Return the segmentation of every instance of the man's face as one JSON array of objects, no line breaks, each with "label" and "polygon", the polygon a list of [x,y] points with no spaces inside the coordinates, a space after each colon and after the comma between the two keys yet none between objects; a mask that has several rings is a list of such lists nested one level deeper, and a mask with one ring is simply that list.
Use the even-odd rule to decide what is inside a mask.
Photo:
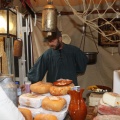
[{"label": "man's face", "polygon": [[57,39],[54,39],[50,41],[48,41],[48,45],[55,50],[58,50],[61,46],[61,42],[59,38],[55,38]]}]

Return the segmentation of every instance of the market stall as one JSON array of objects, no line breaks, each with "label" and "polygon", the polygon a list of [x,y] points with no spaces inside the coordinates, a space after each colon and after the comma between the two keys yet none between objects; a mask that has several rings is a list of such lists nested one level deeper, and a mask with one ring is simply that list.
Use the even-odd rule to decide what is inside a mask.
[{"label": "market stall", "polygon": [[[120,82],[120,49],[120,11],[119,7],[120,1],[118,0],[68,0],[22,0],[21,1],[15,0],[0,0],[0,6],[2,9],[0,12],[0,83],[0,91],[3,96],[1,103],[0,116],[5,117],[9,117],[10,120],[38,120],[42,117],[44,120],[44,116],[48,120],[77,120],[79,119],[84,120],[109,119],[116,120],[120,119],[120,88],[119,90]],[[48,83],[46,75],[43,79],[35,80],[40,74],[44,74],[44,71],[49,68],[46,65],[52,66],[49,62],[57,59],[43,59],[42,65],[45,70],[36,70],[37,77],[33,75],[31,81],[28,77],[28,73],[38,59],[45,51],[49,49],[48,42],[43,42],[45,35],[50,35],[55,32],[57,27],[62,35],[60,36],[63,41],[62,45],[72,45],[83,51],[89,59],[89,63],[87,64],[86,71],[83,70],[84,74],[78,74],[77,72],[81,69],[76,69],[80,65],[76,64],[74,65],[77,66],[74,70],[76,70],[78,87],[66,78],[59,82],[56,76],[56,82]],[[68,69],[61,75],[66,74],[73,76],[72,67],[74,64],[70,64],[71,69]],[[26,92],[21,92],[21,85],[27,85],[29,89],[25,88]],[[61,51],[61,47],[59,52],[53,55],[59,56],[61,61]],[[68,61],[64,64],[59,64],[59,68],[65,67]],[[56,73],[60,72],[56,70],[55,61],[53,69]],[[3,104],[6,104],[8,109],[5,112]],[[8,104],[4,103],[6,98]],[[70,54],[70,50],[65,50]],[[33,81],[38,83],[31,84]],[[51,77],[55,76],[51,73]],[[18,116],[14,116],[15,112]],[[46,54],[47,58],[50,55]],[[77,56],[76,59],[72,61],[78,60]],[[72,58],[70,56],[67,60]],[[83,61],[81,65],[85,64]],[[75,102],[78,101],[79,105]],[[2,13],[4,17],[1,17]],[[7,22],[3,21],[1,20],[6,20]],[[44,31],[47,34],[43,34]],[[10,109],[14,106],[12,110]]]}]

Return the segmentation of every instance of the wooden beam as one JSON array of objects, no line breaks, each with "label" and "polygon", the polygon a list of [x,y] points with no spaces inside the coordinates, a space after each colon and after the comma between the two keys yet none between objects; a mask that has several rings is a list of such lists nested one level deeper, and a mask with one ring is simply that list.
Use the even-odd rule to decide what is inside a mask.
[{"label": "wooden beam", "polygon": [[[96,10],[92,12],[93,11],[88,11],[88,15],[90,12],[92,14],[96,14],[100,13],[101,14],[105,12],[108,13],[116,13],[111,9],[107,10],[108,11],[104,10],[97,10],[99,11]],[[75,13],[71,12],[61,11],[60,14],[63,15],[73,15]],[[41,17],[42,15],[42,13],[36,13],[37,17]],[[76,11],[79,13],[83,13],[83,11]],[[116,9],[117,12],[120,12],[120,8],[119,10],[117,9]]]}]

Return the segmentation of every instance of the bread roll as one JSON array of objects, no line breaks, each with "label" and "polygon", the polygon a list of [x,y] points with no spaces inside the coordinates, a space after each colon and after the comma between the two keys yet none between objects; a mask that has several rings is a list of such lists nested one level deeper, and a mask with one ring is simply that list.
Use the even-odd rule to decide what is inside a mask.
[{"label": "bread roll", "polygon": [[74,86],[73,82],[72,84],[65,86],[54,86],[50,87],[50,94],[56,96],[66,95],[68,91],[69,90]]},{"label": "bread roll", "polygon": [[65,107],[67,102],[66,101],[64,98],[55,96],[49,96],[45,97],[42,101],[42,105],[41,103],[42,108],[47,110],[59,112],[60,111]]},{"label": "bread roll", "polygon": [[56,116],[51,114],[37,114],[34,118],[34,120],[58,120]]},{"label": "bread roll", "polygon": [[50,90],[50,88],[53,84],[49,82],[44,82],[40,81],[36,83],[30,85],[30,90],[35,93],[40,93],[41,94],[48,93]]},{"label": "bread roll", "polygon": [[25,118],[25,120],[33,120],[31,111],[27,109],[23,108],[18,108],[21,113],[22,113]]},{"label": "bread roll", "polygon": [[111,92],[107,92],[103,94],[103,98],[102,98],[104,103],[105,103],[113,107],[118,107],[119,106],[120,108],[120,95],[116,93]]}]

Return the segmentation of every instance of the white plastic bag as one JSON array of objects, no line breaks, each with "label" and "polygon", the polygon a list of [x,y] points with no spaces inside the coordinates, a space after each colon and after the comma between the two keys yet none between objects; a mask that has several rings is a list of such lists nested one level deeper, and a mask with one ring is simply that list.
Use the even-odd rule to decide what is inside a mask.
[{"label": "white plastic bag", "polygon": [[0,85],[0,120],[25,120],[25,119],[22,114],[18,109],[13,103],[7,96],[5,92],[4,91]]}]

